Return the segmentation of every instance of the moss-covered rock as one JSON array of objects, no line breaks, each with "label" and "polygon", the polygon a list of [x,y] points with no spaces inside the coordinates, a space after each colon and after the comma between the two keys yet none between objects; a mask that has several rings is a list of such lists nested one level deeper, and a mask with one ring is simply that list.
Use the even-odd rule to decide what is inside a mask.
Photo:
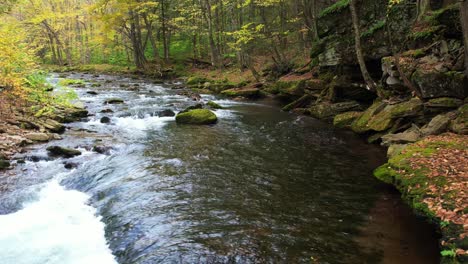
[{"label": "moss-covered rock", "polygon": [[51,132],[56,133],[63,133],[65,130],[65,126],[58,122],[54,120],[50,119],[48,119],[44,120],[38,121],[38,124]]},{"label": "moss-covered rock", "polygon": [[[464,166],[459,164],[433,164],[434,160],[457,157],[460,152],[466,151],[466,140],[461,136],[449,134],[440,136],[432,136],[417,143],[408,145],[392,145],[395,149],[390,157],[388,163],[381,166],[374,171],[374,176],[382,181],[393,185],[401,192],[403,200],[407,203],[418,213],[439,226],[443,236],[442,250],[447,251],[456,248],[466,249],[466,239],[460,238],[460,234],[464,233],[463,220],[460,222],[457,217],[450,217],[457,214],[457,210],[460,206],[460,198],[464,195],[457,193],[463,189],[463,177],[459,178],[461,173],[455,171],[447,175],[444,171],[451,166]],[[448,259],[443,259],[441,263],[465,263],[459,258],[464,258],[467,254],[456,257],[455,254]],[[458,176],[450,174],[457,172]]]},{"label": "moss-covered rock", "polygon": [[349,111],[351,112],[347,112],[340,114],[339,114],[334,117],[333,124],[337,127],[343,128],[348,127],[350,127],[353,122],[363,114],[363,112],[355,111]]},{"label": "moss-covered rock", "polygon": [[369,121],[370,121],[373,116],[384,108],[386,107],[386,103],[383,102],[379,100],[377,100],[366,110],[364,111],[362,115],[355,120],[351,125],[351,128],[354,132],[359,133],[364,133],[370,130],[368,126]]},{"label": "moss-covered rock", "polygon": [[450,72],[439,72],[434,70],[428,71],[419,69],[411,76],[411,80],[415,83],[417,87],[421,92],[423,98],[427,99],[443,97],[449,97],[460,98],[462,99],[466,97],[466,89],[467,85],[466,80],[462,72],[449,71]]},{"label": "moss-covered rock", "polygon": [[238,97],[253,98],[257,98],[261,96],[261,94],[260,89],[256,88],[242,88],[240,89],[229,89],[221,92],[222,95],[225,95],[231,97]]},{"label": "moss-covered rock", "polygon": [[207,106],[208,106],[213,109],[222,109],[224,108],[220,105],[212,101],[208,101],[210,102],[207,102]]},{"label": "moss-covered rock", "polygon": [[180,124],[187,124],[202,125],[215,124],[217,121],[217,117],[212,111],[205,109],[194,109],[196,110],[191,110],[183,113],[179,113],[176,117],[176,122]]},{"label": "moss-covered rock", "polygon": [[182,111],[179,114],[191,111],[191,110],[202,109],[203,109],[203,105],[201,104],[195,104],[197,105],[193,105],[186,108]]},{"label": "moss-covered rock", "polygon": [[455,109],[459,107],[463,104],[463,100],[457,98],[445,97],[440,97],[442,98],[437,98],[431,99],[427,102],[425,104],[426,107],[440,108],[449,109]]},{"label": "moss-covered rock", "polygon": [[458,134],[462,134],[464,135],[468,134],[468,125],[467,127],[468,119],[468,104],[465,104],[459,108],[458,111],[458,116],[450,122],[449,126],[450,130]]},{"label": "moss-covered rock", "polygon": [[0,156],[0,170],[4,170],[9,168],[10,166],[10,162],[8,160],[4,159],[3,160]]},{"label": "moss-covered rock", "polygon": [[372,117],[368,122],[367,127],[371,130],[379,132],[384,131],[390,129],[394,125],[394,121],[399,118],[416,116],[422,114],[423,106],[422,101],[416,98],[411,99],[411,100],[401,103],[393,105],[388,105],[381,111]]},{"label": "moss-covered rock", "polygon": [[59,146],[51,146],[47,148],[47,150],[51,156],[57,156],[66,158],[70,158],[81,155],[82,154],[81,151],[73,149],[61,147]]},{"label": "moss-covered rock", "polygon": [[312,116],[319,119],[330,119],[334,118],[338,114],[350,111],[357,111],[362,110],[362,105],[354,101],[348,101],[350,102],[330,103],[320,103],[313,106],[309,108],[310,112],[311,116]]}]

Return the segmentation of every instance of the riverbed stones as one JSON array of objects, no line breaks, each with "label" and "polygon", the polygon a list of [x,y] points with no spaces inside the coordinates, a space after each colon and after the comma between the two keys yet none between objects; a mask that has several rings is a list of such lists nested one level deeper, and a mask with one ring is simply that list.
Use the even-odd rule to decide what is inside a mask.
[{"label": "riverbed stones", "polygon": [[179,113],[176,117],[176,122],[179,124],[183,124],[204,125],[215,124],[217,121],[217,116],[211,111],[207,109],[194,109],[196,110],[191,110],[187,112],[181,113]]},{"label": "riverbed stones", "polygon": [[64,168],[68,169],[69,170],[77,168],[79,165],[78,163],[70,162],[65,162],[64,164]]},{"label": "riverbed stones", "polygon": [[54,120],[50,119],[46,119],[38,122],[39,125],[45,128],[51,132],[56,133],[63,133],[65,130],[65,126],[58,122]]},{"label": "riverbed stones", "polygon": [[51,146],[47,148],[47,150],[51,156],[56,156],[66,158],[70,158],[81,155],[82,154],[81,151],[69,148],[62,147],[58,146]]},{"label": "riverbed stones", "polygon": [[24,137],[30,140],[38,142],[46,142],[50,140],[50,138],[48,134],[44,133],[27,133],[29,134],[25,134]]},{"label": "riverbed stones", "polygon": [[105,104],[123,104],[124,102],[124,100],[119,98],[108,98],[110,99],[106,99],[104,103]]}]

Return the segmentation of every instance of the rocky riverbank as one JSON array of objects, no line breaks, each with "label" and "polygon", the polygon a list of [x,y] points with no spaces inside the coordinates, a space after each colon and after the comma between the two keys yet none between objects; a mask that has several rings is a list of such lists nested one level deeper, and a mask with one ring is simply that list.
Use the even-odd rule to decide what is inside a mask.
[{"label": "rocky riverbank", "polygon": [[64,132],[66,128],[64,124],[73,122],[80,119],[88,116],[88,110],[77,107],[59,108],[53,113],[45,116],[37,117],[26,109],[20,108],[10,108],[7,112],[3,112],[0,116],[0,170],[10,168],[13,163],[22,161],[10,161],[15,154],[23,152],[27,146],[36,143],[47,142],[53,140],[61,139],[60,134]]}]

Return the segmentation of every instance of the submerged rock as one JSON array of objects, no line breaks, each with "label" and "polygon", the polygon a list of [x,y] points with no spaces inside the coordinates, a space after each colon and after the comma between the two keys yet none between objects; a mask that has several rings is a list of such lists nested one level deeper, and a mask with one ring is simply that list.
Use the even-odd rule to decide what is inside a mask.
[{"label": "submerged rock", "polygon": [[172,117],[176,115],[177,114],[173,111],[169,109],[165,109],[165,110],[159,112],[158,115],[160,117]]},{"label": "submerged rock", "polygon": [[81,151],[73,149],[61,147],[59,146],[51,146],[47,148],[47,150],[51,156],[57,156],[66,158],[70,158],[81,155],[82,154]]},{"label": "submerged rock", "polygon": [[111,119],[110,118],[105,116],[106,117],[103,117],[100,119],[100,123],[107,124],[111,122]]},{"label": "submerged rock", "polygon": [[95,145],[94,147],[93,145],[92,151],[93,151],[100,154],[109,154],[109,153],[112,148],[112,147],[100,145]]},{"label": "submerged rock", "polygon": [[110,109],[104,109],[99,112],[101,113],[113,113],[114,111]]},{"label": "submerged rock", "polygon": [[108,98],[110,99],[106,99],[104,103],[107,104],[123,104],[124,102],[124,100],[119,98]]},{"label": "submerged rock", "polygon": [[65,162],[64,164],[64,168],[68,169],[69,170],[77,168],[79,164],[78,163],[70,162]]},{"label": "submerged rock", "polygon": [[98,95],[98,93],[94,91],[89,91],[85,93],[88,93],[86,94],[94,95]]},{"label": "submerged rock", "polygon": [[180,124],[187,124],[202,125],[215,124],[217,121],[217,117],[212,111],[205,109],[194,109],[196,110],[191,110],[187,112],[179,113],[176,117],[176,122]]}]

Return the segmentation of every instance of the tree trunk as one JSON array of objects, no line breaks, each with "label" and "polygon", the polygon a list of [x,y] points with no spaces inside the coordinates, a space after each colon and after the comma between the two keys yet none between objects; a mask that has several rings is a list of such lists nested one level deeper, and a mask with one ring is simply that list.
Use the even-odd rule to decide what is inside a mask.
[{"label": "tree trunk", "polygon": [[372,78],[369,73],[366,65],[362,51],[360,36],[361,35],[360,31],[359,20],[357,13],[356,6],[356,0],[351,0],[349,4],[349,7],[351,12],[353,28],[354,28],[355,43],[355,47],[357,59],[359,64],[362,75],[367,86],[370,91],[377,92],[377,85]]}]

